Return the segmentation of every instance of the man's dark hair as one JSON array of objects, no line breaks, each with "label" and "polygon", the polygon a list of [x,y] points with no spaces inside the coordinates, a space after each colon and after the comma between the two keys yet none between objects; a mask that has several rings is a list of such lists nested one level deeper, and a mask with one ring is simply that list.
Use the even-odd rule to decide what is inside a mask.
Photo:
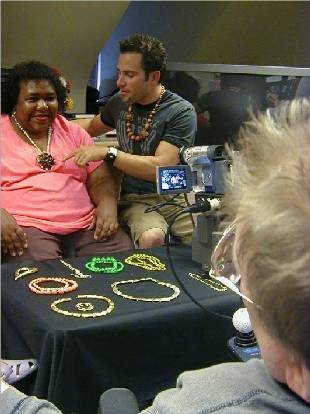
[{"label": "man's dark hair", "polygon": [[223,73],[220,75],[221,83],[221,89],[227,89],[231,87],[235,87],[240,89],[246,85],[244,85],[245,81],[245,75],[241,74],[231,74]]},{"label": "man's dark hair", "polygon": [[160,70],[160,81],[163,77],[166,69],[167,59],[167,54],[165,48],[160,40],[143,33],[138,33],[130,36],[126,39],[119,42],[120,46],[120,53],[127,53],[134,52],[142,54],[142,66],[144,70],[146,75],[147,80],[149,75],[152,71]]},{"label": "man's dark hair", "polygon": [[1,113],[7,114],[11,114],[16,106],[20,90],[20,85],[22,81],[39,80],[45,79],[49,81],[53,86],[55,90],[60,110],[63,110],[66,96],[66,90],[59,78],[52,68],[45,64],[34,60],[29,60],[15,65],[11,70],[6,80],[2,85],[1,98]]}]

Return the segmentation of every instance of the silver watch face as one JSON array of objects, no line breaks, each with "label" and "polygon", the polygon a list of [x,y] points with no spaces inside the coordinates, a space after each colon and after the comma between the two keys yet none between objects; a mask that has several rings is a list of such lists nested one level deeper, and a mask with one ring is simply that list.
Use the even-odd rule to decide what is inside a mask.
[{"label": "silver watch face", "polygon": [[115,157],[117,156],[118,152],[117,148],[113,147],[110,147],[109,149],[109,153],[113,154]]}]

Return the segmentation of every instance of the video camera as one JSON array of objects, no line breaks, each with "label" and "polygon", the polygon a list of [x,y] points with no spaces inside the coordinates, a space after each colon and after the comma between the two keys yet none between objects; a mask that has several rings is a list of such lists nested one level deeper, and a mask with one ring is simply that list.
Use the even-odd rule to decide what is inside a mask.
[{"label": "video camera", "polygon": [[222,233],[216,231],[217,223],[217,215],[213,213],[213,210],[218,210],[221,206],[221,198],[224,194],[224,189],[225,175],[230,172],[231,162],[226,153],[223,145],[213,145],[209,146],[182,147],[179,153],[181,163],[185,165],[158,167],[156,172],[157,190],[158,194],[172,194],[187,193],[192,191],[195,195],[195,202],[192,212],[203,212],[197,216],[197,225],[193,232],[192,247],[192,259],[202,264],[203,269],[207,271],[211,268],[210,260],[211,254]]},{"label": "video camera", "polygon": [[160,194],[170,194],[187,193],[193,191],[195,194],[195,202],[202,206],[207,203],[213,198],[220,197],[224,194],[224,183],[225,175],[230,168],[231,163],[226,154],[223,145],[214,145],[210,146],[182,147],[179,153],[181,163],[186,165],[182,165],[163,167],[157,167],[156,177],[157,179],[157,192]]}]

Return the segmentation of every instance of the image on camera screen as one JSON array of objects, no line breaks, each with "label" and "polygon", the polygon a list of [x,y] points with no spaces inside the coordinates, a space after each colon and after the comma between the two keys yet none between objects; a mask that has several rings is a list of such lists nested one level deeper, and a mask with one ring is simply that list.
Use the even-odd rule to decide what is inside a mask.
[{"label": "image on camera screen", "polygon": [[163,170],[161,179],[162,187],[163,190],[176,189],[186,189],[187,185],[186,184],[186,174],[184,170],[177,170],[174,169],[170,170]]}]

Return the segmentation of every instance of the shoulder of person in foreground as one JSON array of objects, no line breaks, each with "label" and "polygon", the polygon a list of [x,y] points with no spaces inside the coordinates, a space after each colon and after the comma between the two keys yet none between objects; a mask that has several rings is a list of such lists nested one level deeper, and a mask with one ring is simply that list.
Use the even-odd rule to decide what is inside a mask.
[{"label": "shoulder of person in foreground", "polygon": [[4,414],[18,413],[27,414],[62,414],[54,405],[49,402],[45,400],[39,399],[33,396],[28,396],[17,390],[15,387],[7,385],[4,381],[1,380],[1,390],[0,397],[1,413]]},{"label": "shoulder of person in foreground", "polygon": [[275,414],[292,407],[287,411],[296,414],[310,413],[310,407],[305,404],[275,381],[266,370],[262,360],[254,359],[246,363],[239,363],[235,362],[216,365],[211,367],[194,371],[188,371],[181,374],[178,379],[176,388],[166,390],[158,394],[151,406],[139,414],[186,414],[205,414],[209,413],[230,414],[251,413],[255,409],[257,413],[266,414]]}]

